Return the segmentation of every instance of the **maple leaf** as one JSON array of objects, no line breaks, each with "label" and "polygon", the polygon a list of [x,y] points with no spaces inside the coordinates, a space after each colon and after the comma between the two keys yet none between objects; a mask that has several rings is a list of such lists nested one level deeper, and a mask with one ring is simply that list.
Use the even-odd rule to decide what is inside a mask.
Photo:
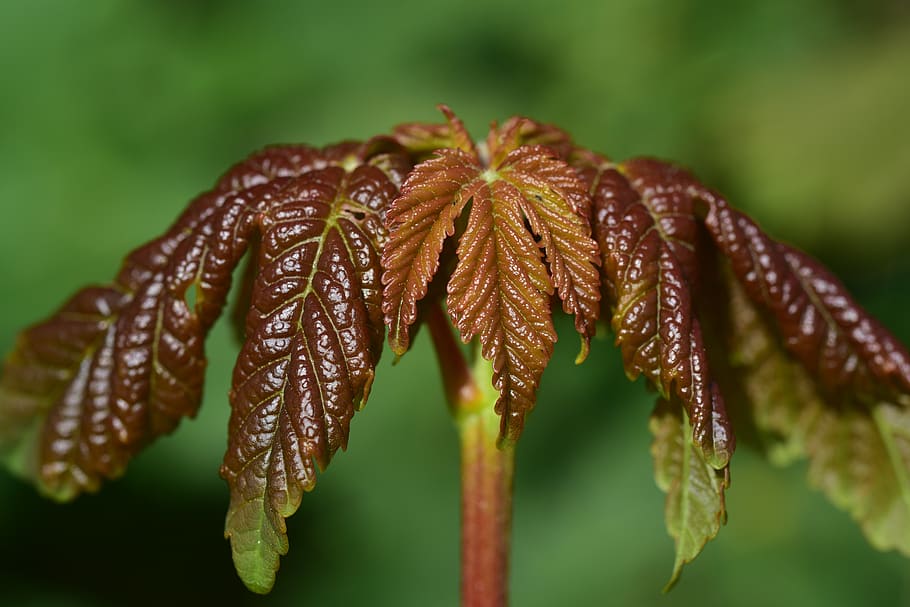
[{"label": "maple leaf", "polygon": [[485,163],[461,124],[447,108],[443,108],[455,148],[438,149],[433,157],[415,167],[385,217],[391,234],[383,252],[383,305],[392,351],[401,356],[410,346],[410,327],[417,318],[417,303],[424,297],[439,266],[444,241],[456,233],[456,221],[466,206],[470,205],[469,216],[458,241],[456,265],[447,286],[447,308],[465,343],[479,336],[482,357],[493,362],[493,382],[500,394],[495,410],[501,415],[501,437],[514,440],[520,435],[526,413],[533,407],[536,389],[556,339],[548,299],[556,291],[566,312],[575,315],[575,325],[582,337],[581,360],[586,354],[599,309],[597,250],[585,218],[589,205],[587,194],[572,169],[551,148],[540,145],[522,145],[522,129],[532,133],[521,119],[510,120],[506,130],[492,128],[485,151],[490,163]]}]

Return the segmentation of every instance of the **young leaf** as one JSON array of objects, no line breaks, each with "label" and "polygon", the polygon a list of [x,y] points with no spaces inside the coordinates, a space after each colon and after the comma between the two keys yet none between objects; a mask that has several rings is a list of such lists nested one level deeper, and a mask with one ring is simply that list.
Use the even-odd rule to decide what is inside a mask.
[{"label": "young leaf", "polygon": [[818,263],[799,251],[769,239],[750,218],[732,209],[722,198],[706,192],[704,196],[712,204],[705,222],[721,251],[730,259],[732,269],[750,298],[773,316],[787,348],[829,392],[848,390],[873,399],[895,400],[910,395],[910,355],[886,330],[855,303],[840,283]]},{"label": "young leaf", "polygon": [[[206,194],[198,198],[165,235],[130,254],[112,287],[90,287],[79,292],[55,316],[25,332],[8,358],[0,384],[0,426],[8,428],[0,444],[0,453],[15,453],[15,468],[24,476],[33,480],[43,492],[63,501],[83,491],[96,489],[103,478],[119,477],[131,456],[156,436],[172,431],[181,417],[194,415],[200,399],[204,365],[203,338],[220,311],[230,278],[232,251],[214,245],[211,234],[234,226],[239,217],[226,195]],[[192,289],[194,301],[191,309],[186,296]],[[26,418],[31,431],[21,434]]]},{"label": "young leaf", "polygon": [[[173,429],[181,417],[194,415],[200,401],[205,358],[202,350],[204,337],[222,309],[234,267],[242,255],[254,226],[257,210],[242,193],[247,188],[347,160],[367,148],[382,148],[382,141],[363,145],[345,144],[321,151],[303,146],[269,148],[240,163],[221,178],[213,191],[199,196],[164,235],[130,254],[111,287],[90,287],[79,292],[55,316],[23,333],[6,361],[0,383],[0,453],[21,475],[34,481],[41,491],[62,501],[98,487],[102,479],[120,476],[130,458],[152,439]],[[376,156],[375,162],[386,162],[399,176],[406,170],[388,154]],[[378,303],[373,306],[373,317],[378,319]]]},{"label": "young leaf", "polygon": [[714,203],[706,221],[723,251],[730,257],[732,272],[739,281],[729,278],[729,335],[753,423],[789,457],[808,456],[810,483],[821,488],[833,503],[851,513],[875,547],[910,552],[910,378],[907,353],[889,333],[858,307],[832,275],[804,254],[767,238],[750,219],[728,207],[722,199],[708,195]]},{"label": "young leaf", "polygon": [[721,385],[730,398],[731,412],[737,424],[738,432],[748,433],[757,445],[773,463],[784,465],[806,455],[806,430],[822,405],[816,385],[803,367],[786,352],[774,330],[771,319],[754,305],[736,279],[725,260],[721,260],[717,273],[716,296],[711,303],[711,320],[719,346],[728,352],[730,378],[723,377]]},{"label": "young leaf", "polygon": [[448,106],[439,104],[438,108],[446,118],[446,123],[440,124],[414,123],[405,123],[394,128],[393,139],[410,153],[421,160],[426,160],[432,153],[442,149],[459,149],[470,155],[476,155],[476,150],[473,142],[463,123]]},{"label": "young leaf", "polygon": [[97,490],[101,474],[113,475],[118,473],[122,455],[107,425],[111,405],[107,387],[113,366],[114,321],[130,296],[116,287],[96,287],[81,290],[49,320],[22,333],[13,352],[6,359],[0,386],[0,450],[11,469],[24,477],[33,479],[42,492],[61,500],[69,499],[82,490]]},{"label": "young leaf", "polygon": [[[554,150],[541,146],[520,146],[521,120],[512,120],[507,132],[494,131],[488,139],[488,151],[492,164],[486,167],[474,148],[463,144],[456,150],[438,150],[435,157],[415,167],[387,215],[390,237],[383,254],[384,286],[383,305],[392,348],[400,356],[409,345],[408,327],[417,319],[416,307],[437,270],[444,240],[456,232],[456,219],[470,201],[470,213],[457,249],[458,262],[448,285],[447,307],[465,342],[479,335],[483,357],[493,362],[494,384],[501,394],[495,408],[502,417],[502,437],[512,439],[519,437],[527,411],[533,406],[537,384],[550,356],[556,336],[550,316],[549,297],[556,290],[566,311],[576,315],[576,325],[583,338],[582,357],[586,352],[598,311],[597,251],[585,218],[589,199],[570,166],[556,158]],[[463,129],[449,116],[452,131]]]},{"label": "young leaf", "polygon": [[612,324],[628,375],[632,380],[642,373],[657,387],[665,400],[675,395],[685,406],[693,431],[693,439],[713,466],[719,470],[726,466],[734,449],[735,440],[722,398],[710,374],[700,326],[693,305],[693,286],[697,279],[697,233],[696,200],[689,192],[693,179],[680,169],[652,160],[634,160],[618,166],[588,154],[580,159],[581,175],[588,182],[593,197],[595,234],[603,256],[602,268],[606,293],[612,307]]},{"label": "young leaf", "polygon": [[402,186],[400,196],[393,202],[386,215],[389,234],[389,240],[382,252],[383,279],[384,289],[382,307],[388,329],[389,344],[396,355],[402,356],[410,347],[410,327],[417,319],[417,302],[426,295],[429,284],[439,267],[439,258],[445,239],[454,234],[456,219],[473,194],[472,183],[481,168],[474,158],[460,150],[446,149],[438,151],[436,156],[416,166]]},{"label": "young leaf", "polygon": [[910,557],[910,452],[910,415],[906,402],[899,405],[887,402],[868,404],[846,401],[840,410],[826,407],[817,409],[817,415],[805,429],[809,463],[809,479],[812,484],[822,489],[834,504],[850,513],[858,522],[871,544],[880,550],[895,549]]},{"label": "young leaf", "polygon": [[488,134],[487,149],[492,150],[498,149],[506,153],[520,146],[546,146],[559,158],[567,161],[576,149],[574,143],[568,133],[552,125],[540,123],[524,117],[511,117],[498,128],[494,125]]},{"label": "young leaf", "polygon": [[228,447],[221,473],[232,488],[224,535],[230,538],[236,569],[247,586],[256,592],[267,593],[273,584],[280,556],[288,551],[285,519],[298,509],[303,493],[315,487],[317,466],[324,471],[336,450],[347,446],[350,419],[366,400],[381,350],[383,324],[380,309],[380,269],[378,248],[383,236],[381,212],[398,191],[394,183],[377,167],[362,164],[350,173],[336,166],[314,171],[295,179],[273,182],[254,195],[272,202],[259,217],[262,234],[244,344],[234,370]]},{"label": "young leaf", "polygon": [[666,526],[676,545],[676,555],[673,572],[665,590],[669,590],[678,579],[684,565],[690,562],[699,554],[706,543],[715,537],[726,520],[724,491],[729,485],[729,469],[716,470],[705,458],[701,450],[692,444],[692,433],[688,418],[681,405],[660,399],[650,419],[649,426],[654,438],[651,449],[657,484],[667,495],[665,509]]}]

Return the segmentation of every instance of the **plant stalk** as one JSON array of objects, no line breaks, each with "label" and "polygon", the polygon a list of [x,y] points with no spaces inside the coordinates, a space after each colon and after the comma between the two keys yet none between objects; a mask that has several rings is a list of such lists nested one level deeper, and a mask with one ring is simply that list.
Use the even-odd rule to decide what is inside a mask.
[{"label": "plant stalk", "polygon": [[514,462],[514,445],[510,443],[498,448],[499,420],[493,409],[494,400],[487,403],[487,411],[465,416],[460,422],[462,469],[462,604],[467,607],[501,607],[507,604],[508,571]]},{"label": "plant stalk", "polygon": [[462,577],[461,584],[462,606],[467,607],[504,607],[507,603],[508,575],[514,465],[514,443],[507,441],[498,443],[500,420],[494,409],[498,394],[492,385],[492,365],[478,355],[473,366],[469,366],[445,315],[439,307],[434,306],[427,319],[442,374],[447,401],[460,435],[461,451]]}]

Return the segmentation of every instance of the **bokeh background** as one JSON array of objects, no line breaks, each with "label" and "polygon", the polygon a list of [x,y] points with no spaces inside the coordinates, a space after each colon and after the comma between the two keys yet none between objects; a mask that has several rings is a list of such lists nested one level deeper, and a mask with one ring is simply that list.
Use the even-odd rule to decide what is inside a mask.
[{"label": "bokeh background", "polygon": [[[562,125],[581,143],[618,158],[645,153],[670,158],[691,167],[777,236],[807,249],[838,272],[857,297],[904,341],[910,342],[910,11],[905,0],[767,0],[745,3],[716,0],[548,2],[544,1],[240,2],[6,0],[0,7],[0,350],[9,350],[20,327],[47,315],[81,284],[109,280],[126,251],[160,233],[184,205],[234,161],[269,142],[325,143],[383,132],[402,121],[439,119],[434,105],[448,102],[479,136],[490,120],[521,114]],[[339,456],[289,523],[291,544],[273,593],[264,599],[248,593],[236,578],[221,530],[229,493],[216,472],[225,447],[228,378],[237,348],[223,323],[209,339],[210,368],[202,413],[136,459],[125,478],[65,507],[49,503],[0,471],[0,605],[25,605],[456,605],[458,585],[458,450],[425,334],[394,371],[385,357],[368,407],[353,422],[351,448]],[[518,453],[511,593],[514,606],[587,605],[813,606],[910,604],[910,561],[869,548],[855,524],[806,485],[803,465],[779,471],[742,448],[734,460],[728,524],[666,597],[659,593],[671,570],[673,551],[663,523],[663,496],[653,483],[646,421],[654,399],[640,383],[627,383],[610,340],[599,341],[582,369],[572,365],[577,343],[566,324]]]}]

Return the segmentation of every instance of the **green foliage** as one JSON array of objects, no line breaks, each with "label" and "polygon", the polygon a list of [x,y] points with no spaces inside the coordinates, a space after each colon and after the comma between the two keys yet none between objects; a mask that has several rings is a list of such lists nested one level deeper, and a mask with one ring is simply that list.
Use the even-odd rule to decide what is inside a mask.
[{"label": "green foliage", "polygon": [[651,451],[654,460],[656,481],[661,490],[667,493],[665,512],[667,530],[676,542],[676,557],[671,578],[667,585],[668,590],[677,581],[684,565],[692,561],[701,551],[707,542],[715,537],[726,520],[724,492],[729,484],[729,469],[717,470],[706,460],[704,454],[691,443],[691,424],[679,407],[665,400],[660,400],[650,419],[650,428],[654,438]]}]

